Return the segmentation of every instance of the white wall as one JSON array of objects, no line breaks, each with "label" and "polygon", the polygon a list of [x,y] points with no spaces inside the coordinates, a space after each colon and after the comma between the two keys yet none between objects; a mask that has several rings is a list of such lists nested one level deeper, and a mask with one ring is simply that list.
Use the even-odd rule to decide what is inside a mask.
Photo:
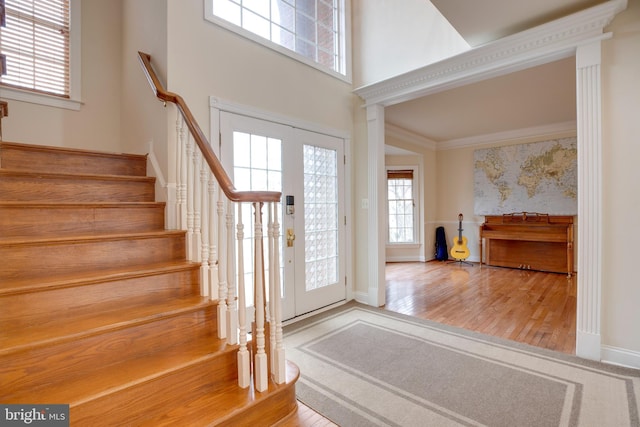
[{"label": "white wall", "polygon": [[97,149],[105,151],[121,151],[121,123],[120,119],[121,93],[121,67],[122,1],[83,0],[81,4],[82,14],[81,24],[82,28],[82,107],[77,111],[9,100],[9,117],[2,120],[3,140],[8,141],[76,148]]},{"label": "white wall", "polygon": [[358,87],[385,79],[438,61],[469,49],[469,46],[440,13],[429,0],[375,0],[352,0],[353,16],[353,72],[354,87]]},{"label": "white wall", "polygon": [[629,250],[628,243],[640,241],[640,227],[637,220],[640,203],[640,192],[637,187],[640,180],[640,140],[640,84],[638,78],[640,74],[640,1],[630,0],[627,10],[618,15],[607,29],[613,32],[613,39],[603,42],[602,58],[603,164],[603,226],[602,341],[610,352],[619,349],[634,352],[631,356],[636,360],[636,366],[640,366],[640,283],[637,265],[637,251]]}]

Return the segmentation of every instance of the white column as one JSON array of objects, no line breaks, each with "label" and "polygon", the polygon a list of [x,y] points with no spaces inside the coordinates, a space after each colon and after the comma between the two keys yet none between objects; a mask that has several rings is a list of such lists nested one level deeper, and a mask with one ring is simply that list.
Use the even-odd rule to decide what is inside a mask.
[{"label": "white column", "polygon": [[601,359],[601,298],[602,276],[602,173],[601,90],[601,42],[597,41],[590,44],[578,47],[576,53],[578,176],[578,228],[577,251],[578,255],[577,282],[577,313],[576,354],[581,357],[596,360]]},{"label": "white column", "polygon": [[367,106],[368,154],[368,227],[369,231],[368,238],[368,279],[369,287],[368,292],[369,304],[373,306],[381,306],[385,304],[385,232],[384,228],[385,222],[385,170],[384,147],[385,143],[384,106],[380,105]]}]

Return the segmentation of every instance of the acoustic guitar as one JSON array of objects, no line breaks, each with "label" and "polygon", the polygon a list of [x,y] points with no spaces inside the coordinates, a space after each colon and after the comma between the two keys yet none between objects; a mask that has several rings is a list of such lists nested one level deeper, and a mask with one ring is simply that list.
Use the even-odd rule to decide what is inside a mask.
[{"label": "acoustic guitar", "polygon": [[464,260],[470,256],[470,252],[467,246],[467,238],[462,235],[462,225],[463,215],[460,213],[458,217],[459,221],[458,237],[454,237],[453,242],[453,246],[450,251],[452,257],[457,260]]}]

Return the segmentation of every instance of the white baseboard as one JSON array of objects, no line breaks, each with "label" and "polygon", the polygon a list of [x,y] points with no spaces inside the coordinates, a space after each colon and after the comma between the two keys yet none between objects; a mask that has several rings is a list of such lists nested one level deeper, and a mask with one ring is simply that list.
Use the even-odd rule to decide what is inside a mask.
[{"label": "white baseboard", "polygon": [[364,304],[369,305],[369,296],[367,292],[363,292],[361,291],[359,292],[357,291],[353,293],[353,295],[354,299],[358,302]]},{"label": "white baseboard", "polygon": [[399,256],[395,257],[386,257],[386,262],[426,262],[426,260],[424,256]]},{"label": "white baseboard", "polygon": [[640,352],[633,351],[611,346],[602,346],[601,355],[602,362],[604,363],[631,368],[640,369]]}]

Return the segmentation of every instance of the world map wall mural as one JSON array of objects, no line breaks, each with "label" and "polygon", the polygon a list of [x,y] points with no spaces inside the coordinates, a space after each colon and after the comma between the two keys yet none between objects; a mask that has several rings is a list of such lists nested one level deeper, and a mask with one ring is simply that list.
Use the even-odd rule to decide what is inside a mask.
[{"label": "world map wall mural", "polygon": [[497,215],[520,212],[533,212],[554,215],[577,215],[577,141],[575,137],[572,137],[533,143],[475,150],[474,155],[474,177],[475,215]]}]

